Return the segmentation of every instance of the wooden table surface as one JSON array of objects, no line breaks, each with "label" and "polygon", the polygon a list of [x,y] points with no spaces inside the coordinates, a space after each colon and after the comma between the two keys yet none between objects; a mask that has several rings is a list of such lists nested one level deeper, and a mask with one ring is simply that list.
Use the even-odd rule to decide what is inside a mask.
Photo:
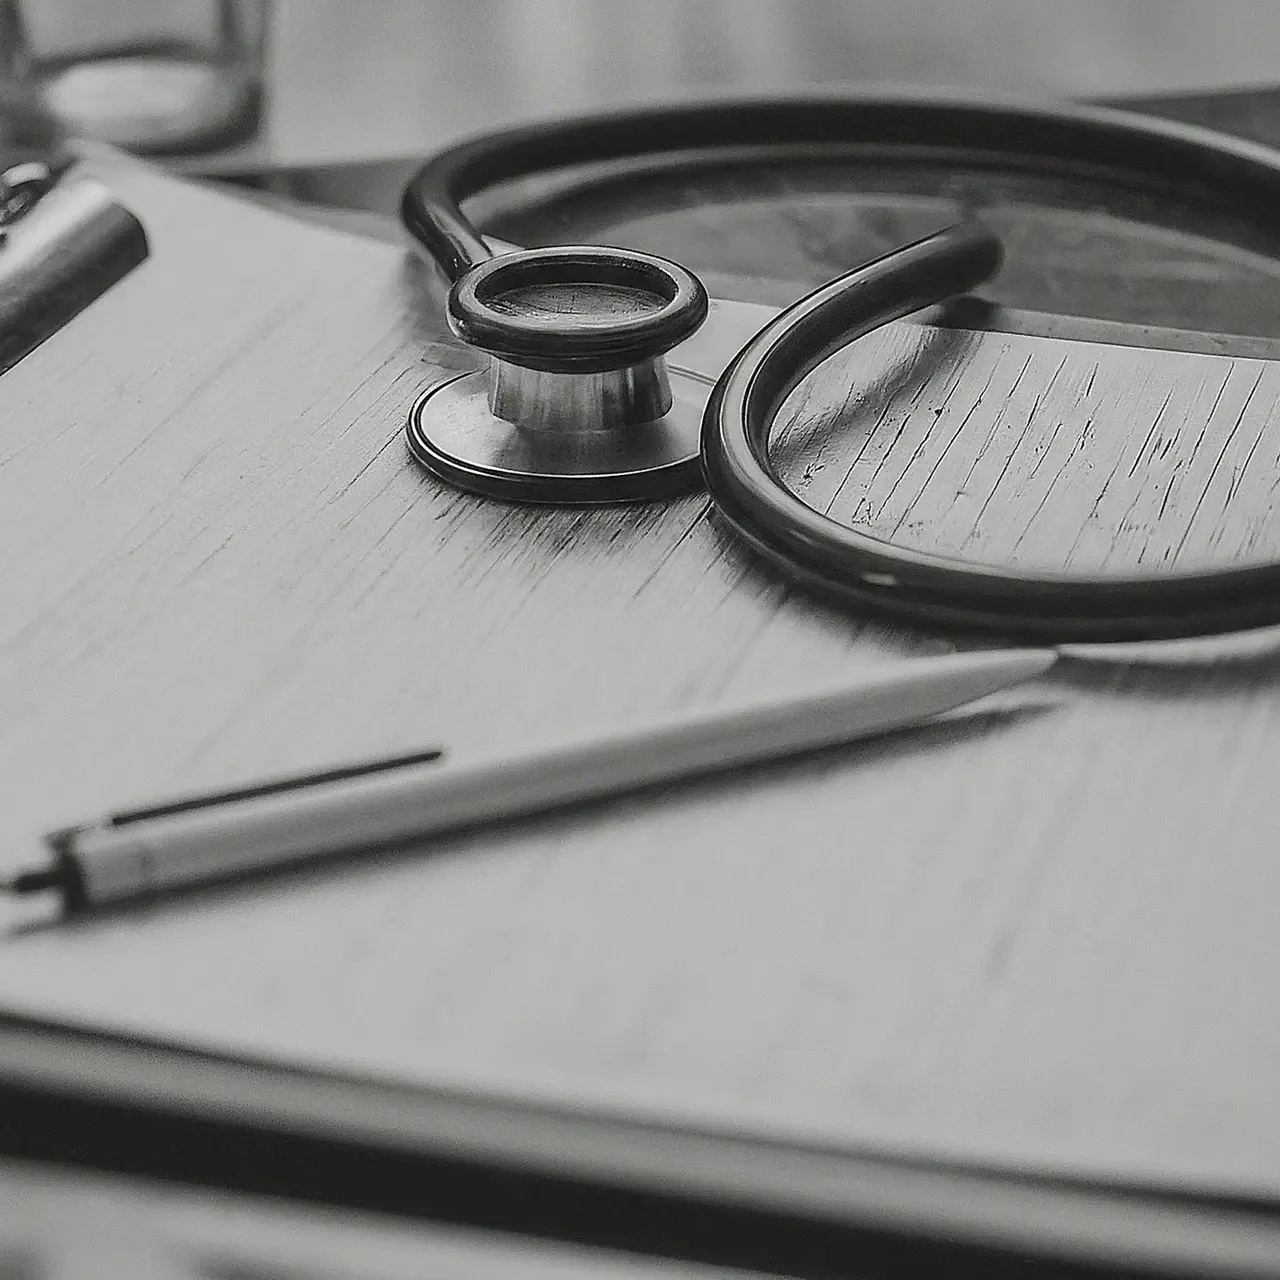
[{"label": "wooden table surface", "polygon": [[[1194,650],[1069,665],[1000,714],[571,820],[444,844],[434,856],[58,929],[13,911],[0,968],[0,1003],[346,1063],[505,1083],[536,1078],[608,1103],[719,1116],[829,1141],[1111,1178],[1271,1204],[1280,1193],[1280,1025],[1274,998],[1280,708],[1274,645],[1208,664]],[[418,389],[470,360],[447,342],[419,269],[394,247],[299,224],[103,155],[91,162],[146,221],[153,259],[0,380],[0,786],[5,870],[32,859],[42,830],[158,795],[442,742],[458,752],[878,666],[973,639],[924,631],[810,600],[733,544],[696,496],[668,505],[572,512],[502,506],[453,493],[420,474],[403,453],[403,416]],[[1276,554],[1277,366],[1261,359],[903,327],[823,370],[801,390],[807,426],[784,436],[789,473],[809,500],[844,518],[1027,563],[1136,564],[1153,547],[1171,562]],[[766,244],[771,275],[800,276],[898,231],[876,208],[818,201],[810,217],[749,202],[615,219],[637,243],[650,234],[753,291]],[[1271,338],[1271,276],[1250,258],[1133,254],[1129,288],[1101,291],[1111,308],[1204,299]],[[1008,275],[1020,306],[1066,277],[1028,271],[1038,244],[1026,242]],[[902,357],[927,348],[937,379],[902,372]],[[1175,383],[1182,416],[1161,417]],[[1068,285],[1087,289],[1087,254]]]}]

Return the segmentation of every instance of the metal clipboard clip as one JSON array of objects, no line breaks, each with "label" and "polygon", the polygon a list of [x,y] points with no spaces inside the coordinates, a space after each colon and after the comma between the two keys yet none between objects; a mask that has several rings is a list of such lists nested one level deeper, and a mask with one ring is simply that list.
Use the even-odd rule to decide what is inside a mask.
[{"label": "metal clipboard clip", "polygon": [[68,174],[69,164],[29,159],[0,171],[0,374],[5,372],[149,256],[144,226],[98,180]]}]

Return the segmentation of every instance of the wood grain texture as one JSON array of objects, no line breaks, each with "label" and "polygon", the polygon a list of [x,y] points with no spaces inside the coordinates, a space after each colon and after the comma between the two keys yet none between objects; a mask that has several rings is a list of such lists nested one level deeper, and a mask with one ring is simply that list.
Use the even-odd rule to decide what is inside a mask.
[{"label": "wood grain texture", "polygon": [[790,484],[814,509],[902,545],[983,562],[1042,571],[1108,575],[1154,573],[1276,559],[1280,544],[1275,492],[1280,485],[1280,366],[1270,361],[1108,346],[1014,334],[975,333],[902,324],[842,354],[794,395],[776,439],[776,455]]},{"label": "wood grain texture", "polygon": [[[867,1148],[957,1156],[1267,1197],[1280,1196],[1280,1020],[1275,1007],[1280,668],[1266,652],[1247,661],[1177,669],[1069,664],[1049,687],[1018,695],[1019,714],[962,718],[930,731],[492,835],[443,841],[431,856],[308,877],[65,928],[11,928],[2,947],[0,1002],[403,1078],[479,1082]],[[153,259],[0,380],[0,794],[6,867],[31,859],[44,828],[172,792],[439,742],[459,751],[843,673],[952,643],[806,600],[726,540],[698,496],[663,507],[554,512],[489,504],[441,488],[406,460],[403,415],[420,386],[467,361],[444,341],[416,270],[391,246],[359,241],[98,160],[148,226]],[[1036,564],[1129,565],[1143,553],[1173,560],[1274,552],[1275,373],[1261,362],[903,328],[825,367],[798,393],[816,413],[781,445],[798,487],[833,514]],[[928,383],[886,371],[926,347],[937,364]],[[1183,416],[1161,415],[1170,384],[1188,392]],[[1167,491],[1161,541],[1142,541]]]}]

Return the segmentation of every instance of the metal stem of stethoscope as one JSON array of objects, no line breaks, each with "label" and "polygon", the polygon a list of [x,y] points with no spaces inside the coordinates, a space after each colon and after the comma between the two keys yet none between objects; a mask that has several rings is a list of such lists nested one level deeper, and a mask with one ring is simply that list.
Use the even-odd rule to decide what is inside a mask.
[{"label": "metal stem of stethoscope", "polygon": [[562,247],[509,253],[477,263],[463,273],[450,290],[446,310],[451,328],[465,343],[490,355],[488,371],[459,378],[424,393],[412,410],[408,437],[416,457],[428,468],[457,485],[488,496],[544,502],[599,503],[667,497],[689,489],[699,482],[699,433],[710,382],[668,369],[665,353],[692,334],[706,318],[709,298],[700,281],[684,268],[651,255],[614,248]]}]

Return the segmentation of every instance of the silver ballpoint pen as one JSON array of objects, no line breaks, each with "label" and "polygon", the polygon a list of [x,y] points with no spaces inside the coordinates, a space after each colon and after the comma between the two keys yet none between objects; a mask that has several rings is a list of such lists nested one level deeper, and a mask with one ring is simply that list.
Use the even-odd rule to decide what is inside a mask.
[{"label": "silver ballpoint pen", "polygon": [[46,868],[19,873],[4,885],[13,893],[59,890],[68,909],[74,910],[261,872],[346,852],[358,852],[549,811],[595,799],[869,737],[918,723],[1043,673],[1056,661],[1053,650],[1027,649],[913,659],[855,682],[798,692],[788,697],[674,714],[651,723],[470,761],[434,763],[432,752],[113,815],[101,821],[50,834],[52,861]]}]

